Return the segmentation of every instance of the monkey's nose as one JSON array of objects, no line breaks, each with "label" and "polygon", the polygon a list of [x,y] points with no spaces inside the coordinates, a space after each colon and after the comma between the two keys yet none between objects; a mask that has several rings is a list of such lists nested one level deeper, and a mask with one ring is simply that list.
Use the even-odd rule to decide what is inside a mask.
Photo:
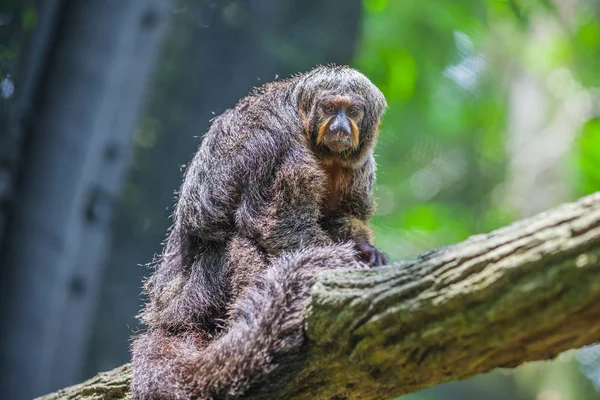
[{"label": "monkey's nose", "polygon": [[339,113],[334,119],[329,126],[330,133],[340,134],[339,133],[351,134],[351,129],[350,122],[345,114]]}]

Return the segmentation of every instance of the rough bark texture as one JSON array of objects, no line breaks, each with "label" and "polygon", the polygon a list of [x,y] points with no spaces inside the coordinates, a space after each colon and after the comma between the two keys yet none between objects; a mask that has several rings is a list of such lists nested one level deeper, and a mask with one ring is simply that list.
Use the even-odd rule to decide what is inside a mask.
[{"label": "rough bark texture", "polygon": [[126,364],[110,371],[101,373],[83,383],[66,388],[39,398],[41,400],[105,400],[109,399],[112,400],[129,399],[129,387],[131,372],[130,364]]},{"label": "rough bark texture", "polygon": [[[307,333],[310,341],[308,361],[288,387],[285,398],[304,399],[387,399],[447,381],[461,379],[499,367],[515,367],[525,362],[552,358],[563,351],[600,341],[600,229],[600,193],[582,199],[485,235],[477,235],[459,244],[425,253],[417,259],[374,270],[323,273],[313,288],[307,318]],[[94,399],[98,398],[125,399],[130,368],[124,366],[84,383],[47,396],[42,399]]]}]

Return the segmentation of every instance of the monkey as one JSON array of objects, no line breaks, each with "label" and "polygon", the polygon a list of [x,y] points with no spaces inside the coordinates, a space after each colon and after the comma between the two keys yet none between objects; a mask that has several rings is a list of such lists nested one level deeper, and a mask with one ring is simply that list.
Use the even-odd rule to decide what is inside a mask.
[{"label": "monkey", "polygon": [[345,268],[354,269],[388,264],[387,256],[374,246],[373,235],[368,223],[374,211],[373,194],[376,166],[373,152],[382,118],[387,106],[383,93],[362,73],[347,66],[328,65],[260,86],[213,120],[189,166],[185,170],[163,251],[144,287],[148,300],[139,315],[148,329],[134,338],[132,345],[133,375],[130,390],[134,399],[207,399],[230,398],[267,393],[271,396],[277,385],[269,376],[283,376],[302,362],[301,348],[305,345],[303,326],[303,311],[317,273],[326,269]]}]

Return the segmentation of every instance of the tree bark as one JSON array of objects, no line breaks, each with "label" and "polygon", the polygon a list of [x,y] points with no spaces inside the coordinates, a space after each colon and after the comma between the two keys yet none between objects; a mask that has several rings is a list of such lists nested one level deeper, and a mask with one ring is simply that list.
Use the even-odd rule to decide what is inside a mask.
[{"label": "tree bark", "polygon": [[[587,197],[487,234],[474,236],[461,243],[422,254],[416,260],[396,263],[391,266],[372,270],[326,272],[319,277],[313,288],[306,318],[306,328],[309,341],[307,362],[286,389],[284,398],[305,399],[387,399],[448,381],[462,379],[500,367],[516,367],[525,362],[552,358],[566,350],[600,341],[600,228],[600,192]],[[98,376],[84,383],[46,396],[41,399],[126,399],[130,369],[127,365]]]}]

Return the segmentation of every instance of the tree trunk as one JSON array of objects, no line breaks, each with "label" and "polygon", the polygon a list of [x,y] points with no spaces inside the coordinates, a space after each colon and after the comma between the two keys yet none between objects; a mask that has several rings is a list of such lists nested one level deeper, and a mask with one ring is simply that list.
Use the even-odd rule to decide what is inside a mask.
[{"label": "tree trunk", "polygon": [[[600,192],[485,235],[477,235],[461,243],[422,254],[416,260],[397,263],[389,267],[364,271],[332,271],[321,274],[314,286],[306,316],[306,329],[309,343],[306,363],[288,386],[284,398],[388,399],[447,381],[462,379],[500,367],[516,367],[525,362],[552,358],[566,350],[590,344],[600,340],[600,224]],[[126,365],[81,384],[44,397],[41,399],[126,399],[130,368]]]},{"label": "tree trunk", "polygon": [[47,55],[35,100],[37,107],[27,141],[23,167],[11,211],[11,218],[2,252],[3,276],[0,294],[2,327],[0,362],[0,392],[5,399],[26,399],[77,381],[81,370],[100,274],[106,252],[108,225],[114,199],[119,191],[124,170],[128,163],[133,131],[143,100],[143,93],[160,45],[169,14],[169,1],[157,0],[92,0],[83,2],[64,1],[52,8],[56,25],[54,30],[41,27],[35,40],[50,40],[42,35],[52,30],[51,50]]}]

